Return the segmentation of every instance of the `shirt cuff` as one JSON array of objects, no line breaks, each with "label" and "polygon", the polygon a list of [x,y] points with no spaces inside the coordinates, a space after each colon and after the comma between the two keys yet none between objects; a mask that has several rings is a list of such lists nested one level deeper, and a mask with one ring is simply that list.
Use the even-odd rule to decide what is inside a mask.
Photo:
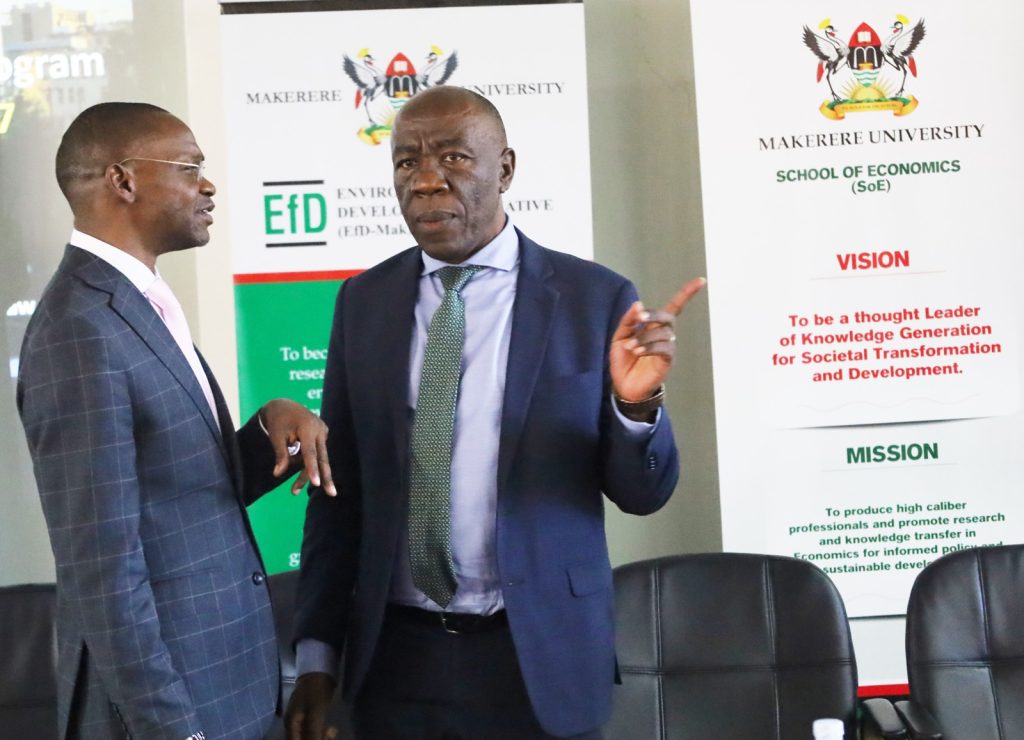
[{"label": "shirt cuff", "polygon": [[661,406],[657,409],[654,421],[649,423],[632,420],[623,415],[615,402],[614,394],[611,394],[611,405],[615,415],[626,431],[628,436],[635,439],[640,439],[650,436],[657,427],[661,418],[663,409]]},{"label": "shirt cuff", "polygon": [[339,654],[330,644],[311,638],[307,638],[298,641],[296,645],[296,676],[299,677],[307,673],[319,672],[329,674],[333,679],[337,680],[338,672]]}]

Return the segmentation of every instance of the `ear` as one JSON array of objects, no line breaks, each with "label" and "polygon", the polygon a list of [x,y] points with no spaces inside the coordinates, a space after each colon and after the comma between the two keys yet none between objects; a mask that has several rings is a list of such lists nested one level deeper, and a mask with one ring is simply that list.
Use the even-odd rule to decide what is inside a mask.
[{"label": "ear", "polygon": [[507,146],[502,152],[500,156],[500,163],[501,171],[499,179],[500,186],[499,192],[504,193],[510,188],[515,171],[516,157],[514,150]]},{"label": "ear", "polygon": [[115,163],[108,166],[103,174],[106,187],[120,200],[127,203],[131,203],[135,201],[137,194],[137,186],[133,173],[122,165]]}]

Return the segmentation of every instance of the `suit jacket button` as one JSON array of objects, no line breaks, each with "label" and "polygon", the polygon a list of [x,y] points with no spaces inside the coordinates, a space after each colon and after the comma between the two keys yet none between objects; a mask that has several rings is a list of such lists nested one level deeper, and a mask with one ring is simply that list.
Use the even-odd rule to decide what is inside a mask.
[{"label": "suit jacket button", "polygon": [[261,572],[256,571],[252,575],[252,582],[256,585],[262,585],[265,580],[265,575]]},{"label": "suit jacket button", "polygon": [[648,470],[654,470],[657,466],[657,456],[653,454],[648,457],[647,462],[647,466]]}]

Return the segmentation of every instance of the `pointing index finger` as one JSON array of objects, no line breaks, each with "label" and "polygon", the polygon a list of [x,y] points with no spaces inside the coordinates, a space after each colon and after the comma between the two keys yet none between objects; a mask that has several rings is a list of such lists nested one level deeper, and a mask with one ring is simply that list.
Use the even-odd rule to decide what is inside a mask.
[{"label": "pointing index finger", "polygon": [[676,316],[680,314],[687,303],[695,295],[703,288],[707,281],[705,277],[698,277],[686,283],[680,290],[676,292],[661,310],[671,313]]}]

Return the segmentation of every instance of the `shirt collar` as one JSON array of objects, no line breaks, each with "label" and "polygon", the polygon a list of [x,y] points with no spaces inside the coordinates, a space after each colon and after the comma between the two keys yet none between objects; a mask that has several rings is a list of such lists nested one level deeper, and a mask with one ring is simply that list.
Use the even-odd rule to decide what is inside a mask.
[{"label": "shirt collar", "polygon": [[143,295],[159,277],[159,273],[154,274],[145,264],[123,250],[92,236],[73,229],[69,242],[74,246],[89,252],[108,263],[130,280]]},{"label": "shirt collar", "polygon": [[[463,266],[474,265],[492,268],[508,272],[512,270],[518,261],[518,237],[510,217],[506,216],[505,226],[497,236],[461,265]],[[429,275],[450,264],[431,257],[421,250],[423,265],[422,275]]]}]

